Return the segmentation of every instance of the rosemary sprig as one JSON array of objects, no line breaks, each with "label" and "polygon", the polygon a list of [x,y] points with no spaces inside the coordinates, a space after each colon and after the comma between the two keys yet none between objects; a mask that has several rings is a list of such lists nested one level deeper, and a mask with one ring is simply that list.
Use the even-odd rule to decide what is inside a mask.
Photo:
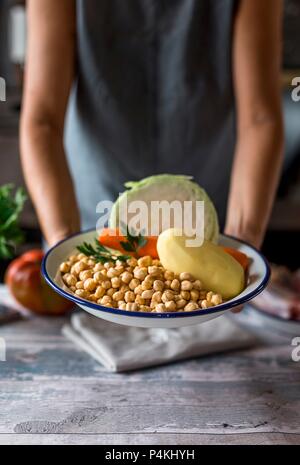
[{"label": "rosemary sprig", "polygon": [[[93,256],[96,261],[103,263],[110,261],[114,262],[117,260],[125,261],[132,257],[129,255],[115,254],[109,249],[104,246],[95,238],[95,246],[92,245],[86,242],[76,248],[86,256]],[[136,236],[132,230],[131,232],[126,224],[122,224],[122,230],[125,231],[126,237],[126,241],[120,241],[120,244],[126,252],[130,252],[137,256],[138,254],[138,250],[146,245],[148,239],[140,233]]]},{"label": "rosemary sprig", "polygon": [[108,249],[101,244],[96,238],[95,241],[95,248],[93,245],[86,242],[79,246],[77,246],[78,251],[82,253],[87,256],[93,256],[97,262],[104,263],[109,261],[116,262],[117,260],[124,261],[124,262],[132,257],[128,255],[118,255],[113,253]]},{"label": "rosemary sprig", "polygon": [[123,249],[128,252],[132,252],[136,254],[137,254],[138,250],[146,245],[147,241],[147,237],[146,239],[141,233],[137,235],[135,235],[131,232],[130,231],[127,225],[126,226],[126,237],[127,241],[120,241],[120,243]]}]

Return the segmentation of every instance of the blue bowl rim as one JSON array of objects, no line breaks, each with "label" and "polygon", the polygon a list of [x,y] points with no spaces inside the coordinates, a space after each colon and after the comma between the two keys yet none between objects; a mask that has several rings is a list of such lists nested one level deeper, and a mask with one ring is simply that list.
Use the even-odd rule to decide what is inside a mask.
[{"label": "blue bowl rim", "polygon": [[225,302],[215,307],[211,307],[207,309],[199,309],[189,312],[180,312],[152,313],[129,311],[117,309],[110,307],[105,307],[99,304],[94,303],[68,293],[59,287],[50,277],[46,269],[46,266],[49,255],[58,247],[63,243],[74,237],[79,236],[94,231],[94,227],[87,230],[75,233],[62,240],[57,243],[47,251],[43,259],[41,267],[43,277],[46,281],[57,293],[78,305],[86,307],[103,312],[130,317],[162,319],[169,318],[182,318],[220,313],[238,306],[242,305],[251,300],[263,291],[267,284],[270,278],[270,267],[265,257],[261,253],[260,251],[245,241],[243,241],[227,234],[221,234],[225,237],[230,238],[248,246],[260,256],[264,263],[265,267],[265,276],[259,286],[247,295],[233,302]]}]

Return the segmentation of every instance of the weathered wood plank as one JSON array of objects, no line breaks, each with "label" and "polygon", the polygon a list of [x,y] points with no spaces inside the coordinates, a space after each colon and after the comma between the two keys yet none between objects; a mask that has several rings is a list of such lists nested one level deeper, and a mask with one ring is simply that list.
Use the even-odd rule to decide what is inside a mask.
[{"label": "weathered wood plank", "polygon": [[[0,408],[0,432],[35,433],[102,433],[157,432],[200,433],[248,432],[259,431],[300,433],[300,404],[299,381],[287,384],[283,381],[275,383],[255,380],[235,381],[185,380],[181,378],[171,381],[164,378],[134,379],[135,375],[115,376],[114,380],[104,378],[101,373],[92,379],[79,376],[55,377],[48,379],[45,373],[30,376],[26,375],[12,381],[6,378],[1,381]],[[42,359],[47,361],[47,354]]]},{"label": "weathered wood plank", "polygon": [[300,427],[300,365],[290,360],[291,347],[265,347],[213,356],[127,374],[108,373],[90,357],[80,351],[60,335],[60,328],[65,319],[35,319],[1,328],[1,336],[5,338],[7,345],[7,362],[0,364],[0,443],[45,443],[156,444],[235,443],[271,443],[286,443],[299,441]]},{"label": "weathered wood plank", "polygon": [[0,434],[0,445],[148,445],[152,446],[159,445],[232,445],[270,445],[274,444],[287,445],[300,445],[300,435],[275,433],[269,434],[268,433],[211,435],[203,434],[157,434],[113,434],[34,434],[15,434],[11,435],[7,434]]}]

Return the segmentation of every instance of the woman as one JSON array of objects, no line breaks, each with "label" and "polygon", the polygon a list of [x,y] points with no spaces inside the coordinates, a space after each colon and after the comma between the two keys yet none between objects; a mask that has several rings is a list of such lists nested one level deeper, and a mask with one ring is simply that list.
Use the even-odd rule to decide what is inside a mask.
[{"label": "woman", "polygon": [[283,135],[280,96],[281,23],[282,0],[76,0],[55,1],[51,0],[28,0],[29,32],[25,87],[21,126],[21,149],[24,172],[43,232],[50,245],[80,228],[80,213],[83,227],[93,227],[96,223],[96,205],[100,200],[113,199],[122,191],[124,182],[163,172],[193,175],[212,197],[226,232],[243,239],[259,247],[263,239],[278,180],[282,156]]}]

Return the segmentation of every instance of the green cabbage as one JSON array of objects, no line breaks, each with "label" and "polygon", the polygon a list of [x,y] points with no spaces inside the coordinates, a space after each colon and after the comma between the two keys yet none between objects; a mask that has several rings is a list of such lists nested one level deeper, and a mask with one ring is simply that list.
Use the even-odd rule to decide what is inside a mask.
[{"label": "green cabbage", "polygon": [[[110,217],[109,224],[111,228],[119,227],[119,215],[120,209],[124,208],[134,201],[143,201],[150,207],[150,201],[180,201],[182,206],[184,201],[204,201],[204,239],[217,243],[219,232],[219,227],[217,215],[214,205],[205,191],[196,183],[192,181],[192,177],[181,175],[160,174],[148,177],[139,181],[127,182],[124,186],[128,189],[121,194],[113,206]],[[149,227],[154,220],[148,215],[147,220]],[[160,232],[165,229],[160,222],[157,226]],[[136,213],[128,213],[128,220],[129,222]],[[174,226],[172,223],[170,227]]]}]

